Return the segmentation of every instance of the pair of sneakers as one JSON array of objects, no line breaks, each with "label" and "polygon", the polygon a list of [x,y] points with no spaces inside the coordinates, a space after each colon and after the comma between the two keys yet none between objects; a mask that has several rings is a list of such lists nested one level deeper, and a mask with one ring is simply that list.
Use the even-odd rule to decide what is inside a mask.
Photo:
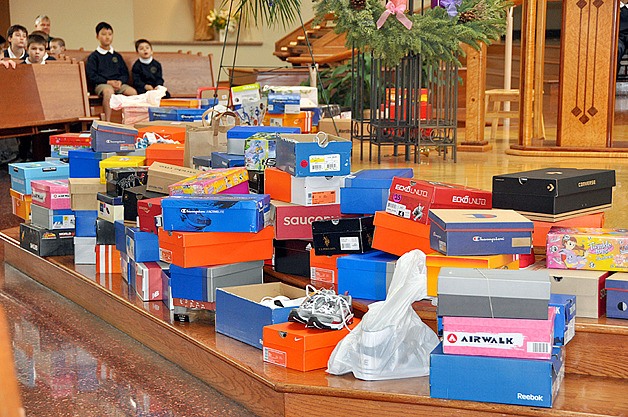
[{"label": "pair of sneakers", "polygon": [[331,289],[317,289],[310,285],[306,286],[306,297],[298,308],[293,309],[289,314],[288,321],[297,322],[305,325],[305,327],[311,328],[331,330],[338,330],[346,327],[353,322],[352,298],[348,295],[341,295],[337,294]]}]

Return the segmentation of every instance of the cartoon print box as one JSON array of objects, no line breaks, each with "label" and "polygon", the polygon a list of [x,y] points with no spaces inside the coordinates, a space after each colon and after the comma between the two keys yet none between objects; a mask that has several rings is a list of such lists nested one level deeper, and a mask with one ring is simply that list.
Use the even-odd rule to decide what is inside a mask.
[{"label": "cartoon print box", "polygon": [[553,227],[548,234],[546,250],[547,254],[547,267],[555,269],[578,269],[612,271],[628,271],[628,229],[582,228],[559,228]]}]

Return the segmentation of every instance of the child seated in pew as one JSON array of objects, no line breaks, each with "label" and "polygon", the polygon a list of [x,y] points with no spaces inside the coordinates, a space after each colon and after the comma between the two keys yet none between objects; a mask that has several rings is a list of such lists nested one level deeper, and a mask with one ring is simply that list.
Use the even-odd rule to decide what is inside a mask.
[{"label": "child seated in pew", "polygon": [[28,37],[27,48],[27,56],[24,62],[26,64],[44,64],[50,60],[55,60],[55,57],[49,56],[46,51],[47,41],[43,36],[36,34],[32,34]]},{"label": "child seated in pew", "polygon": [[102,96],[105,118],[106,122],[111,120],[111,112],[110,99],[113,94],[122,94],[128,96],[137,95],[137,91],[127,83],[129,82],[129,76],[128,69],[122,56],[112,48],[113,34],[113,29],[111,25],[105,22],[100,22],[96,27],[96,37],[99,42],[99,47],[89,55],[85,66],[87,79],[94,90],[95,94]]},{"label": "child seated in pew", "polygon": [[7,37],[9,44],[8,48],[4,52],[4,58],[16,58],[22,60],[26,58],[26,45],[28,33],[27,29],[23,26],[19,25],[13,25],[9,27],[7,33]]},{"label": "child seated in pew", "polygon": [[59,58],[61,54],[65,53],[66,49],[65,42],[62,38],[53,38],[50,42],[50,49],[49,54],[54,57],[58,59]]},{"label": "child seated in pew", "polygon": [[[135,49],[139,56],[138,60],[136,60],[132,68],[132,72],[133,84],[139,95],[160,86],[164,86],[164,82],[161,64],[153,58],[153,52],[151,43],[145,39],[140,39],[135,42]],[[166,92],[165,99],[170,97],[169,92]]]}]

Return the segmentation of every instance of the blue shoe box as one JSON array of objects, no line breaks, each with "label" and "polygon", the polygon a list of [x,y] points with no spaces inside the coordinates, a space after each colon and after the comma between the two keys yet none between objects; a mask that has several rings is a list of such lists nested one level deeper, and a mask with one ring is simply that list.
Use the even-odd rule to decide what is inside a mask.
[{"label": "blue shoe box", "polygon": [[320,134],[309,134],[297,135],[281,134],[277,141],[276,162],[276,167],[297,177],[314,176],[330,176],[349,175],[351,166],[351,155],[352,141],[336,136],[318,133]]},{"label": "blue shoe box", "polygon": [[125,233],[126,235],[126,252],[130,259],[136,262],[144,262],[159,261],[159,249],[158,236],[150,232],[139,231],[141,229],[134,227],[126,227]]},{"label": "blue shoe box", "polygon": [[211,159],[211,167],[217,168],[241,167],[245,166],[245,161],[244,156],[240,155],[234,155],[222,152],[212,152]]},{"label": "blue shoe box", "polygon": [[628,273],[616,273],[606,278],[606,301],[607,305],[606,314],[607,318],[628,319]]},{"label": "blue shoe box", "polygon": [[300,94],[290,94],[272,93],[268,93],[267,112],[270,114],[297,114],[301,111],[300,104],[301,98]]},{"label": "blue shoe box", "polygon": [[287,322],[289,314],[294,307],[274,308],[258,303],[265,297],[273,298],[281,295],[293,299],[304,297],[306,291],[283,283],[276,282],[270,283],[220,288],[216,289],[216,307],[215,328],[216,332],[223,334],[262,350],[262,332],[264,326]]},{"label": "blue shoe box", "polygon": [[290,133],[297,134],[301,133],[300,128],[267,126],[235,126],[227,131],[227,153],[235,155],[244,155],[245,143],[246,139],[256,133]]},{"label": "blue shoe box", "polygon": [[11,178],[11,188],[19,193],[31,196],[32,192],[30,181],[34,180],[42,180],[67,179],[69,175],[69,164],[58,161],[47,161],[43,162],[36,162],[14,163],[8,165],[8,171]]},{"label": "blue shoe box", "polygon": [[207,171],[211,169],[212,157],[210,156],[193,156],[193,165],[194,169],[195,169],[203,171]]},{"label": "blue shoe box", "polygon": [[75,219],[75,233],[77,237],[96,237],[96,220],[98,216],[98,210],[78,210],[74,211]]},{"label": "blue shoe box", "polygon": [[127,254],[126,243],[126,226],[122,220],[117,220],[114,222],[115,236],[115,243],[116,249],[122,254]]},{"label": "blue shoe box", "polygon": [[554,294],[550,294],[549,306],[555,308],[554,331],[554,346],[564,346],[572,339],[575,334],[576,302],[576,296],[572,295]]},{"label": "blue shoe box", "polygon": [[368,169],[357,172],[346,177],[344,186],[340,190],[340,204],[341,213],[346,214],[375,214],[376,211],[385,211],[391,185],[393,177],[397,177],[412,178],[414,174],[412,168],[403,168],[399,169]]},{"label": "blue shoe box", "polygon": [[235,195],[227,194],[220,194],[201,197],[173,196],[164,198],[161,203],[164,231],[219,232],[245,232],[256,233],[262,230],[265,224],[264,216],[270,210],[270,196],[266,194]]},{"label": "blue shoe box", "polygon": [[338,272],[338,294],[344,294],[346,292],[354,298],[372,300],[384,300],[393,275],[396,262],[399,257],[380,251],[374,251],[361,254],[357,254],[349,255],[338,258],[337,262]]},{"label": "blue shoe box", "polygon": [[68,152],[69,164],[69,178],[100,178],[100,167],[99,165],[100,161],[116,155],[114,152],[96,152],[91,149],[82,149],[78,150],[73,150]]},{"label": "blue shoe box", "polygon": [[90,131],[92,140],[92,149],[97,152],[131,152],[135,150],[135,143],[138,136],[138,130],[130,126],[115,123],[99,121],[93,121]]},{"label": "blue shoe box", "polygon": [[531,407],[551,407],[561,384],[564,374],[564,349],[555,346],[551,360],[505,358],[443,354],[441,343],[432,351],[430,361],[430,394],[432,398],[486,402],[519,405]]}]

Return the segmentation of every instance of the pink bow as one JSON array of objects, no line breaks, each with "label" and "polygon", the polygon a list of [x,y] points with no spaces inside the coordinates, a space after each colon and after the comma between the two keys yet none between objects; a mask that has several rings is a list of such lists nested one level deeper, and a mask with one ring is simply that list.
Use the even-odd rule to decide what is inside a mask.
[{"label": "pink bow", "polygon": [[379,30],[390,15],[395,15],[398,21],[402,24],[409,30],[411,29],[413,24],[404,13],[406,9],[406,0],[389,0],[386,5],[386,9],[379,18],[376,23]]}]

